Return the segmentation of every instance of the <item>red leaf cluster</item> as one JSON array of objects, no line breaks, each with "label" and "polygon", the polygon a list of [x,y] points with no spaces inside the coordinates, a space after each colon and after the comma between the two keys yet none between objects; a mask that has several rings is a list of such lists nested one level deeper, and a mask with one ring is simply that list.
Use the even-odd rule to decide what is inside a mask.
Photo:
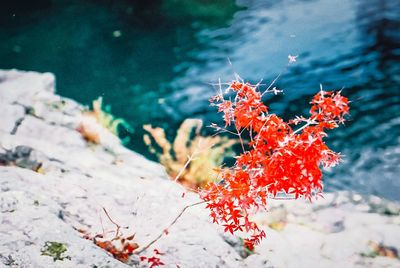
[{"label": "red leaf cluster", "polygon": [[151,257],[142,256],[140,257],[140,261],[146,261],[150,264],[149,268],[152,268],[165,265],[157,255],[164,255],[164,253],[162,253],[157,249],[155,249],[153,250],[155,255]]},{"label": "red leaf cluster", "polygon": [[[336,128],[339,124],[344,122],[344,117],[349,111],[349,102],[347,98],[342,96],[340,92],[321,91],[315,95],[311,102],[310,118],[298,117],[287,122],[277,115],[268,113],[268,109],[261,99],[263,94],[259,91],[258,87],[239,81],[233,81],[225,92],[233,91],[234,97],[226,100],[222,91],[210,100],[212,104],[218,107],[218,111],[223,113],[225,128],[216,127],[219,130],[223,129],[231,133],[237,133],[242,143],[243,152],[237,157],[234,166],[221,172],[222,180],[218,183],[209,183],[200,193],[201,198],[206,202],[213,222],[220,224],[225,227],[225,232],[234,233],[238,231],[248,232],[250,236],[244,240],[245,247],[252,249],[266,235],[249,217],[251,211],[265,206],[269,197],[276,198],[279,193],[296,198],[302,197],[309,199],[322,193],[322,177],[321,166],[328,167],[334,166],[340,161],[340,155],[329,149],[323,140],[327,135],[324,130]],[[245,145],[241,136],[244,131],[248,132],[249,141]],[[234,130],[227,130],[230,125]]]},{"label": "red leaf cluster", "polygon": [[111,239],[107,239],[104,234],[97,234],[93,237],[84,230],[80,229],[79,232],[83,234],[83,238],[90,240],[96,245],[101,248],[112,254],[114,258],[122,262],[126,263],[129,259],[129,258],[133,253],[139,246],[138,244],[132,241],[136,235],[131,235],[126,237],[122,235],[115,237]]}]

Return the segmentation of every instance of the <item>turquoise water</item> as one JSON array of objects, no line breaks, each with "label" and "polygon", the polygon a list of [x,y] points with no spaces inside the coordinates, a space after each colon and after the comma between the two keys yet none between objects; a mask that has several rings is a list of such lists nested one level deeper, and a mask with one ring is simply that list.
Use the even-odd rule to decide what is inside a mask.
[{"label": "turquoise water", "polygon": [[[286,94],[266,100],[272,110],[288,118],[296,114],[306,114],[311,96],[318,91],[320,82],[327,89],[341,89],[352,101],[351,119],[344,128],[331,133],[328,144],[345,155],[342,165],[325,173],[327,190],[353,189],[363,193],[371,193],[400,201],[400,32],[400,1],[346,0],[268,1],[260,0],[178,1],[174,0],[152,1],[61,1],[41,0],[34,3],[22,1],[9,1],[0,10],[0,67],[53,72],[57,77],[57,93],[87,104],[101,95],[111,107],[114,114],[127,120],[134,127],[129,147],[141,153],[149,154],[142,141],[142,125],[149,123],[166,128],[171,136],[184,118],[201,118],[208,123],[221,121],[207,101],[215,90],[210,84],[221,80],[229,81],[236,72],[246,79],[257,83],[261,78],[267,85],[282,71],[277,84]],[[287,68],[287,58],[289,54],[298,56],[296,63]]]}]

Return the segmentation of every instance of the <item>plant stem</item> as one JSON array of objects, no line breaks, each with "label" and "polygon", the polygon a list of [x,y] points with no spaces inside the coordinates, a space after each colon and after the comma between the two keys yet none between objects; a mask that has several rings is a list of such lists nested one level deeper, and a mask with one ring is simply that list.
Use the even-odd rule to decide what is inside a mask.
[{"label": "plant stem", "polygon": [[313,119],[312,121],[309,121],[304,125],[292,133],[292,135],[293,135],[299,132],[309,126],[313,124],[317,124],[316,123]]},{"label": "plant stem", "polygon": [[112,223],[116,226],[116,231],[115,238],[117,238],[119,234],[119,229],[120,231],[121,226],[114,221],[112,219],[105,208],[103,207],[102,206],[103,210],[110,221]]},{"label": "plant stem", "polygon": [[188,155],[188,160],[186,161],[184,165],[180,170],[178,174],[176,176],[174,180],[174,182],[177,182],[179,180],[183,173],[186,169],[187,167],[193,159],[194,156],[196,152],[197,151],[193,152],[189,157]]},{"label": "plant stem", "polygon": [[145,246],[143,247],[139,250],[133,253],[138,254],[139,254],[146,250],[152,245],[160,239],[168,230],[170,228],[174,225],[187,209],[191,207],[205,203],[207,201],[199,201],[199,202],[188,205],[185,206],[180,212],[166,228],[154,239]]}]

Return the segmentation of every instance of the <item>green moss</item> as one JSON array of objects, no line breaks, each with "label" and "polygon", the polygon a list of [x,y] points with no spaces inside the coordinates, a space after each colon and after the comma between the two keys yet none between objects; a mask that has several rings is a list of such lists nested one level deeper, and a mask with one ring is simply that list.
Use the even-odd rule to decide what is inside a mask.
[{"label": "green moss", "polygon": [[71,259],[71,257],[66,255],[63,256],[63,255],[67,250],[67,248],[65,244],[57,242],[46,241],[44,246],[41,251],[42,254],[41,255],[49,256],[53,258],[53,261],[57,261],[58,260],[62,261],[65,259]]}]

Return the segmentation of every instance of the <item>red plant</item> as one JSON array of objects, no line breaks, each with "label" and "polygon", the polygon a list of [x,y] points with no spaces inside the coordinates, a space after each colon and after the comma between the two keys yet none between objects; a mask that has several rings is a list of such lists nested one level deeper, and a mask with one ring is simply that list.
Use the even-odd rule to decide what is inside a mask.
[{"label": "red plant", "polygon": [[[102,222],[101,217],[100,217],[102,228],[102,233],[98,233],[93,236],[89,234],[86,230],[80,229],[76,229],[82,234],[84,239],[90,240],[97,246],[110,253],[116,259],[122,262],[126,263],[131,255],[139,248],[139,245],[133,241],[135,234],[127,236],[123,235],[120,231],[123,227],[113,220],[110,216],[106,209],[103,207],[103,211],[111,223],[116,227],[116,231],[107,232],[104,230]],[[113,233],[114,235],[110,237],[109,234]]]},{"label": "red plant", "polygon": [[[252,249],[267,235],[249,217],[252,211],[267,205],[267,198],[275,198],[283,194],[285,198],[296,199],[302,197],[309,199],[322,193],[322,177],[321,166],[328,167],[336,166],[340,159],[340,155],[329,149],[323,140],[327,135],[324,130],[336,128],[339,124],[344,122],[344,116],[349,113],[348,99],[339,92],[321,91],[315,95],[311,102],[310,118],[298,117],[287,122],[278,116],[268,112],[268,107],[260,100],[266,92],[276,92],[275,88],[261,93],[257,87],[241,81],[233,81],[228,87],[225,93],[233,92],[232,99],[227,99],[221,91],[209,101],[218,108],[218,112],[222,112],[225,123],[224,128],[213,125],[217,130],[229,132],[238,136],[241,142],[243,151],[236,159],[236,163],[229,169],[221,172],[222,180],[218,183],[211,182],[200,192],[200,196],[207,204],[213,222],[223,225],[225,231],[233,234],[238,231],[246,231],[250,236],[243,241],[247,248]],[[248,134],[249,142],[245,143],[241,137],[245,130]],[[304,124],[295,130],[295,126]]]},{"label": "red plant", "polygon": [[122,235],[112,238],[106,238],[106,234],[98,234],[91,236],[87,231],[80,229],[77,230],[83,235],[83,238],[91,241],[97,246],[103,249],[112,255],[116,259],[122,262],[126,263],[129,259],[129,258],[133,253],[139,246],[138,244],[131,241],[134,239],[135,235],[125,237]]},{"label": "red plant", "polygon": [[83,234],[83,238],[91,241],[97,246],[110,253],[116,259],[122,262],[126,263],[135,250],[139,248],[138,244],[132,241],[135,235],[128,236],[126,237],[122,235],[111,238],[106,238],[106,234],[98,234],[91,236],[87,231],[80,229],[77,230],[82,234]]},{"label": "red plant", "polygon": [[164,253],[162,253],[157,249],[155,249],[153,250],[155,255],[151,257],[142,256],[140,257],[140,261],[146,261],[150,264],[149,268],[157,267],[159,266],[163,266],[164,264],[159,257],[155,256],[158,255],[164,255]]},{"label": "red plant", "polygon": [[[135,254],[139,254],[145,250],[149,247],[156,241],[160,238],[159,237],[155,240],[144,247],[138,251],[139,245],[133,241],[135,234],[128,236],[123,235],[120,230],[121,230],[122,226],[112,219],[107,210],[103,207],[103,211],[107,217],[110,222],[116,227],[115,231],[107,232],[104,229],[102,221],[100,216],[100,220],[102,227],[102,233],[99,233],[93,236],[89,234],[86,230],[80,229],[75,229],[82,234],[84,239],[90,240],[97,246],[110,253],[116,259],[124,263],[128,262],[131,255]],[[160,258],[157,257],[157,255],[164,255],[164,253],[161,253],[158,249],[154,249],[153,251],[155,255],[151,257],[141,256],[139,261],[146,261],[150,265],[149,268],[152,268],[164,265]],[[169,230],[165,229],[163,233],[167,234]],[[110,232],[111,233],[115,234],[111,237],[109,236]]]},{"label": "red plant", "polygon": [[[232,81],[226,90],[226,95],[232,90],[234,97],[226,100],[221,88],[219,93],[210,100],[212,104],[218,107],[218,112],[222,112],[226,127],[211,125],[219,131],[232,133],[239,138],[243,152],[237,157],[234,165],[227,169],[217,169],[222,179],[218,182],[212,182],[199,192],[200,196],[203,201],[185,206],[181,211],[165,229],[146,245],[140,248],[138,244],[130,242],[135,236],[125,237],[120,233],[121,226],[112,219],[104,207],[103,210],[109,220],[116,227],[114,239],[105,239],[104,232],[93,237],[82,231],[85,238],[91,240],[98,246],[109,252],[118,260],[126,262],[133,253],[139,255],[168,233],[169,228],[174,225],[188,208],[201,204],[206,203],[213,221],[225,227],[223,231],[233,233],[240,231],[250,234],[244,241],[244,245],[251,250],[267,235],[249,218],[252,212],[267,205],[267,199],[272,198],[295,199],[302,197],[311,201],[312,197],[321,195],[323,187],[321,167],[333,167],[340,161],[340,155],[329,149],[323,140],[327,135],[324,130],[336,128],[345,121],[344,117],[349,111],[349,102],[347,98],[342,96],[340,92],[321,91],[315,95],[311,102],[310,117],[297,117],[287,122],[275,114],[270,114],[267,107],[262,101],[262,96],[269,92],[277,93],[276,88],[268,89],[261,93],[258,87],[241,81]],[[140,256],[140,261],[146,261],[151,268],[164,265],[158,255],[164,255],[154,248],[154,257]],[[243,133],[248,133],[248,142],[244,142]],[[114,242],[120,242],[121,246],[117,247]],[[295,130],[296,125],[302,125]]]}]

